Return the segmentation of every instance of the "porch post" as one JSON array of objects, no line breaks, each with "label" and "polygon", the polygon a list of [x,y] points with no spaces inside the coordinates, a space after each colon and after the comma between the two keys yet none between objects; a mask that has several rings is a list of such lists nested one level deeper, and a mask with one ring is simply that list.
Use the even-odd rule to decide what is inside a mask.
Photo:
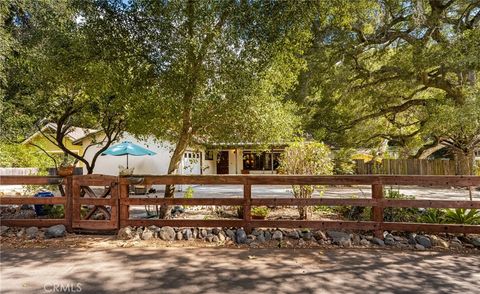
[{"label": "porch post", "polygon": [[235,148],[235,173],[238,174],[238,148]]}]

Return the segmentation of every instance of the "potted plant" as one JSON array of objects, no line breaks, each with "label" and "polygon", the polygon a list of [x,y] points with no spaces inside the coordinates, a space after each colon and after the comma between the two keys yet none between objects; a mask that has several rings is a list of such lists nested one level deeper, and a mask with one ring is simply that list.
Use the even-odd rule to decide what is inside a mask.
[{"label": "potted plant", "polygon": [[78,161],[77,159],[73,159],[68,156],[69,155],[64,155],[63,161],[62,162],[57,168],[57,175],[64,177],[73,175],[74,173],[75,166]]},{"label": "potted plant", "polygon": [[251,214],[253,219],[265,219],[269,213],[271,211],[266,207],[255,207],[251,209]]}]

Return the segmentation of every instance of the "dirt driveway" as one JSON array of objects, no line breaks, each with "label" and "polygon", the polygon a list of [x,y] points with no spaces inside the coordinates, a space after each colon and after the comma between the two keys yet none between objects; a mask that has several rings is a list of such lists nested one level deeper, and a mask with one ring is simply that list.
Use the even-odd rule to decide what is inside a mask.
[{"label": "dirt driveway", "polygon": [[112,249],[3,249],[1,253],[1,293],[130,293],[378,293],[480,293],[480,255],[461,255],[437,252],[408,252],[371,250],[251,249],[169,248],[162,249],[134,248]]}]

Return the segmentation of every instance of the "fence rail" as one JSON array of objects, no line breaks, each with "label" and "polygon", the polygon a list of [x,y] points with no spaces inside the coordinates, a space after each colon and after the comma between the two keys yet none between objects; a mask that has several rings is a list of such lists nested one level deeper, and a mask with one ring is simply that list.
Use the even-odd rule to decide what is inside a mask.
[{"label": "fence rail", "polygon": [[[430,224],[384,221],[384,208],[392,207],[439,208],[480,208],[480,200],[393,200],[384,198],[384,185],[411,185],[449,187],[465,187],[480,186],[480,176],[398,176],[380,175],[325,176],[250,175],[174,176],[133,176],[117,177],[98,175],[63,177],[4,176],[0,178],[0,185],[22,184],[27,185],[57,184],[65,187],[65,197],[45,198],[19,197],[0,197],[0,204],[63,204],[65,208],[65,218],[56,220],[37,219],[25,220],[1,220],[5,225],[28,226],[43,226],[58,223],[65,224],[68,229],[110,230],[126,226],[149,226],[147,225],[186,227],[243,227],[247,230],[257,227],[362,230],[374,231],[379,238],[385,230],[460,233],[480,233],[480,225],[440,224]],[[310,220],[252,220],[251,207],[264,206],[311,206],[315,205],[342,206],[346,205],[372,207],[372,219],[368,221]],[[180,219],[134,219],[130,217],[130,209],[131,205],[218,205],[243,207],[243,219],[198,220]],[[372,197],[364,199],[340,198],[315,198],[307,199],[285,198],[252,198],[252,186],[259,185],[371,185]],[[243,185],[243,198],[162,198],[130,197],[129,185],[170,185],[173,184]],[[98,209],[104,211],[110,216],[108,220],[94,220],[89,218]],[[94,208],[86,218],[82,216],[81,207],[90,206]],[[90,188],[92,186],[106,187],[100,195],[96,195]]]}]

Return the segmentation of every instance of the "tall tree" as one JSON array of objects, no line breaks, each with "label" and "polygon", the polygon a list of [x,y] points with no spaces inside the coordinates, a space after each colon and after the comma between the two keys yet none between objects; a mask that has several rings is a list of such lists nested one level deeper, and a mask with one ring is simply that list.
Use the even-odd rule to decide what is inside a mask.
[{"label": "tall tree", "polygon": [[[136,104],[137,115],[130,121],[129,130],[138,135],[153,135],[162,140],[168,140],[175,144],[168,170],[169,175],[177,173],[183,154],[188,146],[197,143],[220,142],[270,142],[284,140],[296,131],[298,121],[293,114],[294,104],[283,101],[283,95],[295,83],[297,74],[304,64],[300,57],[304,43],[310,38],[308,14],[304,3],[297,5],[293,2],[233,1],[135,1],[129,9],[128,15],[136,24],[133,37],[144,46],[143,51],[154,67],[156,81],[148,96]],[[167,186],[165,197],[173,197],[175,186]],[[162,211],[163,215],[167,213],[166,206]]]},{"label": "tall tree", "polygon": [[[26,130],[40,131],[52,144],[57,146],[66,154],[84,163],[88,173],[92,173],[98,156],[112,144],[125,131],[129,104],[134,100],[138,82],[147,72],[134,57],[119,53],[129,51],[117,48],[124,46],[128,36],[121,30],[122,26],[109,17],[108,11],[104,10],[103,26],[98,26],[98,19],[91,19],[89,14],[93,9],[102,11],[102,7],[87,3],[64,0],[60,1],[43,1],[35,2],[12,1],[9,10],[10,15],[7,28],[17,43],[14,53],[7,60],[8,72],[5,103],[10,106],[8,116],[13,117],[20,115],[28,118],[19,130],[17,121],[13,121],[9,130],[16,129],[11,139],[19,140],[29,134]],[[103,140],[95,141],[84,149],[84,154],[78,154],[68,149],[65,143],[65,138],[74,127],[78,127],[101,130],[104,134]],[[85,153],[92,145],[102,144],[91,160],[84,157]],[[41,129],[46,122],[55,123],[56,129],[53,134],[45,132]],[[109,43],[110,47],[105,44],[106,39]],[[4,132],[4,137],[10,134]]]},{"label": "tall tree", "polygon": [[[351,16],[342,22],[337,14],[331,14],[325,22],[314,22],[312,29],[314,36],[312,45],[305,55],[309,69],[300,75],[299,84],[292,96],[308,105],[306,109],[313,110],[310,127],[319,137],[341,145],[353,144],[372,145],[388,140],[404,146],[421,141],[426,146],[456,141],[455,137],[447,138],[443,134],[436,134],[428,122],[435,121],[449,127],[449,121],[439,121],[435,108],[439,105],[450,105],[459,110],[470,100],[478,100],[478,75],[480,68],[478,53],[480,49],[480,1],[417,0],[405,1],[374,0],[343,3],[342,10],[351,9]],[[455,149],[459,158],[468,155]]]}]

